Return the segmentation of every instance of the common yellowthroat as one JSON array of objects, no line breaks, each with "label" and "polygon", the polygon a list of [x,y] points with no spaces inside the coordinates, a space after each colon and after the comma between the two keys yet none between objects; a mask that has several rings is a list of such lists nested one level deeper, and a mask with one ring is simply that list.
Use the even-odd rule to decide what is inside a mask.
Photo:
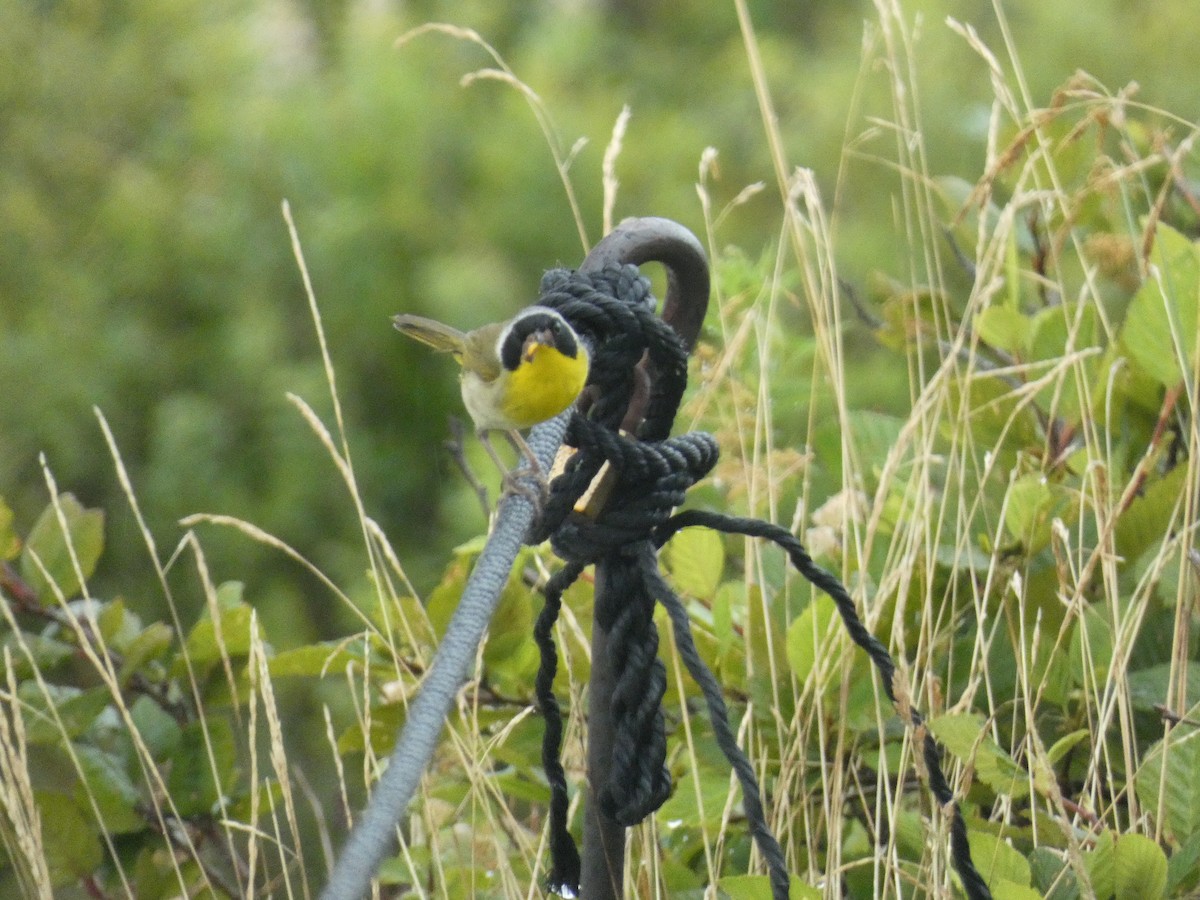
[{"label": "common yellowthroat", "polygon": [[519,432],[559,414],[573,403],[586,383],[589,364],[588,350],[565,319],[557,312],[544,306],[528,306],[507,322],[487,324],[467,333],[425,317],[403,314],[392,317],[397,330],[438,350],[452,354],[462,367],[461,384],[462,400],[488,453],[502,470],[506,469],[488,440],[488,432],[499,430],[529,459],[535,473],[541,473],[537,460]]}]

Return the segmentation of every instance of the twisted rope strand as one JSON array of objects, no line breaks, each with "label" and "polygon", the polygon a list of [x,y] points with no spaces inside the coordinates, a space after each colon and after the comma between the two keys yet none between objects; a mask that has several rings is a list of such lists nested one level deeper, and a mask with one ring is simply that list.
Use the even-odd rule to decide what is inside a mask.
[{"label": "twisted rope strand", "polygon": [[922,716],[907,696],[898,701],[895,688],[895,663],[885,647],[864,625],[848,592],[836,577],[816,564],[797,538],[784,528],[760,520],[722,515],[698,510],[687,510],[674,516],[655,531],[655,543],[660,547],[674,534],[685,527],[702,526],[724,532],[768,539],[780,546],[803,576],[833,599],[847,631],[856,644],[867,653],[879,671],[886,695],[897,709],[905,711],[909,724],[921,738],[923,760],[927,771],[930,790],[949,819],[952,861],[970,900],[991,900],[990,890],[972,860],[965,821],[942,769],[939,749]]},{"label": "twisted rope strand", "polygon": [[670,618],[680,656],[692,677],[700,687],[705,699],[717,744],[729,761],[741,785],[747,820],[753,837],[767,864],[773,896],[788,898],[790,877],[783,851],[767,824],[758,782],[751,763],[739,746],[728,719],[728,712],[720,686],[700,655],[692,636],[689,617],[678,597],[662,577],[654,551],[648,544],[646,550],[639,558],[639,570],[655,597],[665,608]]},{"label": "twisted rope strand", "polygon": [[563,721],[560,707],[553,691],[553,685],[558,659],[553,637],[553,627],[560,613],[563,592],[579,578],[583,565],[567,564],[550,578],[544,589],[545,603],[535,624],[534,637],[540,651],[540,663],[535,682],[535,696],[545,722],[542,759],[544,772],[551,789],[549,817],[549,836],[552,866],[548,878],[549,889],[562,895],[578,886],[580,878],[580,856],[567,827],[569,797],[565,773],[559,755],[563,733]]}]

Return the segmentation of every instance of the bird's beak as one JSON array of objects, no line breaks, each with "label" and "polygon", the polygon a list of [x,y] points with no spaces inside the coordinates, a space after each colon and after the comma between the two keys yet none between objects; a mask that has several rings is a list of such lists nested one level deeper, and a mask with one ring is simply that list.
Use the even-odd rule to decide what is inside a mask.
[{"label": "bird's beak", "polygon": [[543,329],[532,333],[526,337],[523,347],[523,358],[527,362],[532,360],[538,347],[541,346],[553,346],[554,342],[554,333],[549,329]]}]

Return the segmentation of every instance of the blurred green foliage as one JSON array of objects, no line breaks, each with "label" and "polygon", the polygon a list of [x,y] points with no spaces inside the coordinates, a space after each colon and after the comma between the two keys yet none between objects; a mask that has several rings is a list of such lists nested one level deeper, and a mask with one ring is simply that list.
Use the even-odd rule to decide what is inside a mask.
[{"label": "blurred green foliage", "polygon": [[[290,390],[330,415],[313,332],[279,210],[284,197],[292,204],[324,317],[360,480],[371,512],[395,537],[407,562],[427,584],[447,547],[482,526],[440,445],[457,401],[452,369],[393,335],[386,317],[399,309],[432,313],[464,326],[495,318],[530,300],[542,268],[579,261],[583,253],[556,174],[533,118],[516,90],[490,82],[460,88],[460,76],[490,62],[477,47],[434,35],[395,49],[395,37],[424,21],[447,20],[476,28],[545,99],[565,147],[586,136],[572,172],[592,241],[599,236],[600,158],[616,115],[628,103],[634,115],[619,163],[619,214],[666,214],[696,227],[695,174],[700,153],[709,144],[720,150],[719,202],[771,175],[734,8],[703,3],[314,3],[176,0],[48,0],[0,7],[0,491],[27,525],[46,501],[37,454],[43,452],[60,483],[109,512],[110,549],[99,577],[143,608],[157,595],[90,408],[107,415],[152,528],[163,548],[177,540],[177,518],[199,510],[241,515],[276,533],[342,580],[360,576],[354,512],[324,452],[283,396]],[[902,250],[890,209],[889,139],[865,136],[839,176],[848,121],[887,111],[887,76],[860,46],[869,4],[760,2],[750,4],[790,160],[813,169],[835,204],[846,277],[859,280]],[[1028,44],[1029,90],[1041,98],[1079,66],[1115,87],[1136,76],[1148,99],[1193,117],[1199,104],[1179,70],[1190,3],[1164,1],[1137,8],[1108,0],[1089,4],[1010,3],[1011,24]],[[924,22],[920,61],[931,171],[967,174],[977,167],[987,113],[987,72],[963,41],[939,25],[947,13],[974,23],[989,41],[1000,38],[988,3],[912,3]],[[307,619],[322,633],[332,629],[330,604],[298,587],[294,569],[239,537],[213,533],[205,542],[215,569],[236,578],[254,571],[256,593],[304,639]],[[775,238],[778,206],[766,191],[732,216],[717,241],[757,249]]]},{"label": "blurred green foliage", "polygon": [[[0,553],[18,698],[30,714],[37,805],[53,823],[48,864],[57,883],[76,884],[96,870],[109,834],[120,837],[112,856],[172,893],[152,806],[168,793],[196,833],[213,828],[215,812],[256,823],[281,787],[269,777],[251,783],[240,715],[261,670],[315,693],[356,660],[370,676],[370,719],[329,728],[346,756],[388,748],[437,632],[453,607],[477,547],[449,548],[484,525],[440,447],[457,396],[451,367],[395,337],[386,317],[404,308],[470,326],[530,301],[540,270],[584,253],[545,143],[522,97],[508,86],[458,81],[488,60],[478,47],[432,34],[396,50],[395,37],[429,19],[473,25],[545,99],[564,147],[588,137],[571,169],[591,239],[599,237],[601,151],[623,104],[635,110],[619,164],[619,214],[667,214],[696,227],[695,168],[706,145],[720,149],[719,203],[772,174],[733,8],[701,3],[332,3],[44,0],[0,7],[0,495]],[[1062,838],[1000,825],[988,812],[1086,795],[1094,692],[1122,644],[1132,701],[1126,738],[1146,751],[1141,772],[1107,772],[1107,785],[1160,813],[1170,853],[1143,836],[1102,830],[1083,867],[1094,884],[1194,890],[1200,842],[1192,721],[1165,736],[1154,706],[1171,693],[1175,610],[1193,588],[1183,562],[1161,563],[1185,477],[1187,348],[1196,348],[1196,172],[1148,165],[1111,182],[1099,177],[1128,144],[1139,160],[1169,134],[1156,114],[1121,123],[1066,114],[1045,128],[1072,216],[1014,225],[1002,289],[982,307],[967,303],[974,221],[951,231],[964,255],[937,286],[905,269],[942,236],[916,234],[899,221],[889,86],[868,4],[750,4],[790,164],[812,167],[832,212],[841,274],[881,321],[847,325],[849,408],[844,420],[808,412],[831,401],[816,384],[803,303],[779,310],[774,443],[812,450],[811,495],[823,498],[842,488],[839,454],[849,431],[888,536],[913,514],[909,456],[882,486],[883,465],[904,430],[911,369],[940,358],[933,333],[972,334],[974,358],[1017,374],[953,379],[929,485],[946,509],[970,509],[880,602],[882,635],[893,617],[914,643],[937,600],[929,666],[957,698],[986,613],[1013,629],[989,645],[981,707],[930,719],[949,756],[975,769],[965,800],[976,854],[1022,896],[1063,886]],[[828,601],[792,589],[778,559],[764,562],[762,584],[731,576],[739,547],[701,532],[679,535],[663,555],[670,577],[689,597],[699,644],[739,703],[750,697],[765,735],[807,707],[848,732],[858,772],[899,773],[900,732],[884,735],[875,683],[861,654],[837,652],[840,628]],[[1021,3],[1006,4],[1032,104],[1047,106],[1078,67],[1115,90],[1136,78],[1145,100],[1194,121],[1200,106],[1180,63],[1190,57],[1192,2]],[[990,3],[906,3],[923,25],[914,59],[927,166],[950,223],[980,179],[992,92],[987,67],[943,19],[970,22],[993,49],[1005,42]],[[169,626],[90,406],[105,412],[164,556],[179,537],[177,518],[201,510],[244,516],[300,549],[363,603],[376,634],[335,647],[311,642],[313,633],[337,630],[327,589],[236,533],[204,535],[215,588],[205,612]],[[485,651],[475,724],[507,738],[488,750],[504,766],[489,772],[520,823],[541,823],[536,719],[508,723],[527,703],[534,660],[526,637],[538,600],[515,574]],[[422,584],[447,569],[427,601],[363,589],[359,525],[337,472],[284,393],[300,394],[328,421],[332,415],[316,340],[278,206],[290,200],[321,305],[362,494]],[[1147,597],[1143,630],[1122,636],[1098,588],[1080,581],[1077,613],[1064,609],[1065,532],[1082,547],[1099,544],[1090,460],[1078,435],[1094,435],[1113,483],[1136,487],[1115,508],[1110,566],[1120,595]],[[671,887],[695,891],[703,881],[701,824],[719,828],[729,769],[707,749],[671,759],[677,780],[695,776],[700,791],[677,791],[659,817],[688,825],[663,830]],[[730,296],[766,282],[782,215],[769,190],[735,210],[716,237],[721,281]],[[860,865],[847,875],[849,889],[867,894],[875,839],[855,817],[842,834],[794,848],[797,861],[817,871],[833,848]],[[900,862],[918,874],[928,835],[917,799],[896,816]],[[885,540],[864,560],[832,540],[825,559],[864,579],[887,569]],[[1011,619],[1024,608],[1041,617],[1036,671],[1022,672],[1025,648]],[[458,804],[467,788],[453,761],[434,774],[432,798]],[[1031,189],[1020,180],[1039,163],[987,172],[996,199]],[[941,462],[960,451],[982,477],[969,487],[939,476]],[[103,689],[79,655],[96,642],[116,677]],[[1048,390],[1033,379],[1059,362],[1069,341],[1080,357]],[[48,512],[38,452],[68,493]],[[560,697],[585,676],[579,653],[559,670]],[[730,828],[729,865],[745,870],[749,839]],[[1041,686],[1033,716],[1013,700],[1021,680]],[[586,638],[589,596],[583,587],[567,598]],[[799,762],[804,797],[819,796],[823,774]],[[1140,247],[1166,281],[1141,278],[1132,262]],[[143,781],[142,762],[170,773],[164,790]],[[811,485],[788,483],[778,491],[782,510]],[[694,686],[673,683],[668,700],[677,709]],[[753,896],[762,883],[728,883],[730,895]],[[751,663],[785,660],[785,679]],[[395,610],[419,628],[393,635]],[[725,500],[711,484],[696,492],[705,502]],[[258,614],[274,646],[255,643]],[[1046,247],[1081,249],[1049,261]]]}]

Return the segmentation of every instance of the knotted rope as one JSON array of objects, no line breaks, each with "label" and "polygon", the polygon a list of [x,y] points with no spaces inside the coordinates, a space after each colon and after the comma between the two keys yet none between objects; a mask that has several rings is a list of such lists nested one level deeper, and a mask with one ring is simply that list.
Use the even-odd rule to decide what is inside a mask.
[{"label": "knotted rope", "polygon": [[[634,266],[610,266],[587,273],[553,270],[544,276],[539,304],[558,310],[593,348],[586,411],[573,414],[563,442],[577,449],[551,487],[549,496],[525,540],[533,544],[548,540],[566,564],[545,586],[545,605],[534,628],[542,658],[535,690],[546,724],[542,759],[550,787],[551,889],[565,896],[578,896],[580,858],[567,826],[568,792],[561,760],[562,715],[551,687],[558,661],[551,631],[561,609],[562,595],[588,565],[605,562],[608,580],[595,599],[595,626],[609,632],[615,683],[612,705],[615,733],[607,782],[594,786],[603,813],[623,826],[634,825],[663,805],[671,789],[661,702],[666,686],[665,667],[657,655],[658,635],[653,620],[655,602],[665,605],[680,656],[705,698],[715,737],[741,784],[749,829],[768,867],[773,897],[787,900],[790,879],[783,852],[767,824],[757,779],[731,728],[721,688],[695,648],[686,609],[658,570],[657,551],[677,530],[694,525],[770,539],[782,547],[801,574],[833,598],[847,630],[878,668],[887,695],[923,738],[923,754],[934,795],[950,815],[953,861],[970,899],[990,898],[990,892],[971,861],[965,824],[941,769],[937,747],[911,703],[898,703],[894,685],[895,664],[884,646],[866,629],[842,583],[814,563],[798,540],[785,530],[765,522],[694,511],[673,514],[689,488],[714,468],[719,451],[714,438],[701,432],[668,437],[687,381],[687,352],[677,334],[655,314],[649,284]],[[652,387],[636,439],[618,431],[637,385],[636,365],[646,356]],[[606,462],[616,477],[609,496],[595,518],[570,514]]]}]

